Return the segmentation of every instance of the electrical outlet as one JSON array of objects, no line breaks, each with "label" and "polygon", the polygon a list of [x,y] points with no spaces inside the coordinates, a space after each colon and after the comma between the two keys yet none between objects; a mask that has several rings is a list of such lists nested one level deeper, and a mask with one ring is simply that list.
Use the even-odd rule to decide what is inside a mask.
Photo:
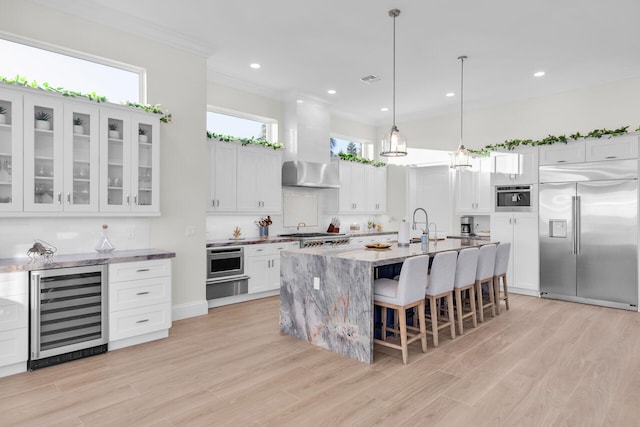
[{"label": "electrical outlet", "polygon": [[320,288],[320,278],[318,277],[314,277],[313,280],[313,286],[315,290],[319,290]]}]

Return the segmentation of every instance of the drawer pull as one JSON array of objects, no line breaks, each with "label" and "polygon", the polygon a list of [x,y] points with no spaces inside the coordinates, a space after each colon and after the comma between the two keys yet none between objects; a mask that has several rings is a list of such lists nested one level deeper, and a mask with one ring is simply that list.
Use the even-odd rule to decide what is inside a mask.
[{"label": "drawer pull", "polygon": [[145,268],[143,269],[138,269],[137,271],[138,273],[143,272],[147,272],[151,270],[149,268]]},{"label": "drawer pull", "polygon": [[139,292],[135,295],[146,295],[150,293],[149,291],[145,291],[143,292]]},{"label": "drawer pull", "polygon": [[616,156],[607,156],[604,158],[609,159],[614,159],[618,157]]},{"label": "drawer pull", "polygon": [[144,323],[149,321],[149,319],[142,319],[144,320],[139,320],[135,322],[138,324]]}]

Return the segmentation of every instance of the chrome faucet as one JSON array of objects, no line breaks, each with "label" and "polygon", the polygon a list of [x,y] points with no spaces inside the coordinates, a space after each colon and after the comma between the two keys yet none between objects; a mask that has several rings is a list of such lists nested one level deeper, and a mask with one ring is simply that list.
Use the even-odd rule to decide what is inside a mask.
[{"label": "chrome faucet", "polygon": [[422,208],[416,208],[413,213],[412,222],[412,229],[415,230],[417,229],[416,214],[416,212],[420,210],[420,211],[424,212],[425,216],[425,227],[426,228],[422,229],[423,234],[426,234],[427,238],[427,242],[429,238],[429,221],[427,211]]},{"label": "chrome faucet", "polygon": [[299,222],[297,225],[296,230],[299,231],[300,229],[300,227],[306,227],[306,223],[302,222]]}]

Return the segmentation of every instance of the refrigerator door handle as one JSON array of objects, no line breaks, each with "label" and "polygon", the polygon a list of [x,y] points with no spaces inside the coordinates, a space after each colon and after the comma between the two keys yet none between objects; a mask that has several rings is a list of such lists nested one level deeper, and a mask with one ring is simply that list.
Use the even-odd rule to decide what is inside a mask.
[{"label": "refrigerator door handle", "polygon": [[581,243],[580,245],[581,225],[581,197],[576,195],[575,200],[575,212],[574,217],[575,223],[574,221],[575,227],[575,251],[576,255],[580,255],[580,251]]},{"label": "refrigerator door handle", "polygon": [[576,255],[576,206],[577,202],[576,200],[576,196],[572,196],[571,199],[571,214],[572,226],[571,233],[572,231],[571,253],[572,255]]}]

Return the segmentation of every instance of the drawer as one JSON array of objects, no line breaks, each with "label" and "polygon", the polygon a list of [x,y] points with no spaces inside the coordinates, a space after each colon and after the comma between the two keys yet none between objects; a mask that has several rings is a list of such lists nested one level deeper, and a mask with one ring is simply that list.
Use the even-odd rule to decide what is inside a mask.
[{"label": "drawer", "polygon": [[21,328],[8,331],[0,331],[0,366],[3,366],[28,361],[28,332],[27,328]]},{"label": "drawer", "polygon": [[109,288],[109,308],[110,312],[158,304],[171,301],[171,281],[170,277],[159,277],[155,278],[125,282],[110,283]]},{"label": "drawer", "polygon": [[582,141],[575,141],[577,142],[559,143],[539,147],[539,166],[569,163],[578,163],[585,162],[586,156],[586,152],[585,143]]},{"label": "drawer", "polygon": [[17,272],[13,273],[4,273],[0,274],[0,298],[8,296],[19,295],[24,294],[28,294],[28,273],[24,272]]},{"label": "drawer", "polygon": [[109,264],[109,283],[135,280],[166,276],[171,277],[171,261],[168,259],[163,259],[161,260],[151,260],[125,263]]},{"label": "drawer", "polygon": [[0,331],[5,331],[20,328],[24,328],[28,326],[28,294],[22,294],[4,297],[0,295]]},{"label": "drawer", "polygon": [[164,303],[145,307],[119,311],[109,314],[109,340],[112,341],[141,335],[162,330],[169,329],[171,325],[171,303]]}]

